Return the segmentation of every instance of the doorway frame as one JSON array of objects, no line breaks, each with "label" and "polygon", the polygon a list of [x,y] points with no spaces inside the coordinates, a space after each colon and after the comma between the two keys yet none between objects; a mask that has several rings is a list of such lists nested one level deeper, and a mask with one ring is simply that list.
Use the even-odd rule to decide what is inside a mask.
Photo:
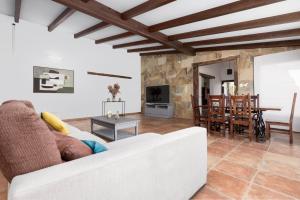
[{"label": "doorway frame", "polygon": [[236,65],[234,66],[236,67],[234,71],[234,79],[235,85],[238,85],[238,78],[237,69],[237,65],[239,62],[239,60],[240,56],[238,55],[236,56],[230,56],[223,58],[217,58],[213,60],[200,62],[194,63],[192,64],[193,72],[193,96],[196,97],[195,100],[196,105],[199,105],[199,67],[201,66],[214,64],[223,62],[228,61],[235,61]]},{"label": "doorway frame", "polygon": [[234,80],[222,80],[221,83],[221,92],[222,96],[224,93],[223,88],[223,84],[227,82],[234,82]]}]

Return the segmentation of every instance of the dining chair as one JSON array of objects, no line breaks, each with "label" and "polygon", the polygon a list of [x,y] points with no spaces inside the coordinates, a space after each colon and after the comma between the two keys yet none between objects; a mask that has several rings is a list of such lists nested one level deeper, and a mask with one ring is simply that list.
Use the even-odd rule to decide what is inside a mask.
[{"label": "dining chair", "polygon": [[193,112],[193,121],[195,126],[199,126],[204,125],[206,128],[207,126],[207,107],[203,106],[200,106],[196,104],[195,96],[191,95],[191,101]]},{"label": "dining chair", "polygon": [[247,131],[249,140],[252,141],[253,137],[253,124],[252,117],[251,100],[250,95],[244,95],[242,96],[230,96],[230,133],[233,137],[234,138],[237,130],[238,131],[240,135],[241,134]]},{"label": "dining chair", "polygon": [[225,96],[223,95],[209,95],[208,100],[208,131],[211,133],[222,133],[224,136],[225,134],[226,125],[225,108]]},{"label": "dining chair", "polygon": [[[289,140],[290,144],[293,144],[293,122],[295,106],[296,105],[297,93],[294,93],[293,98],[291,111],[290,115],[289,122],[285,122],[271,121],[266,121],[266,129],[267,137],[270,138],[271,136],[271,131],[273,130],[277,131],[282,134],[286,134],[289,135]],[[286,127],[286,129],[282,128],[272,128],[272,126],[282,127]]]}]

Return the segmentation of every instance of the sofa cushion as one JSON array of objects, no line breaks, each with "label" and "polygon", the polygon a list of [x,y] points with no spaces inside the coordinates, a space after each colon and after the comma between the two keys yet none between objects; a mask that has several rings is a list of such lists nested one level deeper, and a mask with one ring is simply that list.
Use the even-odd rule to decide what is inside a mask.
[{"label": "sofa cushion", "polygon": [[54,165],[62,163],[61,157],[55,141],[55,136],[51,133],[43,120],[38,116],[30,105],[21,101],[13,101],[9,102],[6,102],[0,106],[0,169],[9,182],[16,176],[34,171]]},{"label": "sofa cushion", "polygon": [[93,154],[99,153],[107,150],[107,148],[103,145],[98,142],[90,140],[82,140],[82,142],[88,146],[92,151]]},{"label": "sofa cushion", "polygon": [[32,109],[35,110],[34,106],[33,105],[30,101],[24,100],[9,100],[2,103],[3,104],[4,104],[16,102],[24,103],[27,107]]},{"label": "sofa cushion", "polygon": [[69,161],[84,157],[92,154],[93,153],[91,149],[91,148],[81,141],[75,138],[63,135],[56,131],[52,131],[56,138],[56,142],[62,158],[65,161]]},{"label": "sofa cushion", "polygon": [[41,115],[42,119],[51,126],[57,131],[64,135],[68,135],[69,133],[69,131],[63,121],[58,118],[58,117],[53,114],[49,112],[42,112]]}]

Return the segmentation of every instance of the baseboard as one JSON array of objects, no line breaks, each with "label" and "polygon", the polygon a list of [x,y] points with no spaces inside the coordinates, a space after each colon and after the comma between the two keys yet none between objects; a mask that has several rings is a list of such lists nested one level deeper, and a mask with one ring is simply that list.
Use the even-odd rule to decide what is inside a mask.
[{"label": "baseboard", "polygon": [[135,112],[133,113],[126,113],[126,116],[131,115],[143,114],[141,113],[143,112]]},{"label": "baseboard", "polygon": [[[271,131],[277,132],[281,132],[282,130],[283,129],[276,128],[272,128]],[[300,134],[300,132],[298,131],[293,131],[293,133],[298,134]],[[285,130],[285,129],[284,128],[284,130]]]},{"label": "baseboard", "polygon": [[[77,121],[88,120],[92,117],[83,117],[81,118],[77,118],[65,119],[62,121],[68,122],[73,121]],[[131,115],[143,114],[140,112],[135,112],[133,113],[126,113],[126,116]]]},{"label": "baseboard", "polygon": [[63,121],[67,122],[74,121],[78,121],[87,120],[91,118],[92,117],[81,117],[83,118],[78,118],[64,119]]}]

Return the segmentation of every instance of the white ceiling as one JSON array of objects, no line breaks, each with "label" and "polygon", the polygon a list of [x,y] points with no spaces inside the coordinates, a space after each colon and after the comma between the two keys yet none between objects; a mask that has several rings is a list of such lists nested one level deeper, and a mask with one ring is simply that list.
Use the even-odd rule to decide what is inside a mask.
[{"label": "white ceiling", "polygon": [[[236,13],[201,21],[164,30],[160,32],[170,35],[197,30],[218,26],[245,21],[273,16],[283,14],[300,11],[300,0],[288,0],[281,2]],[[190,14],[237,1],[238,0],[215,0],[211,1],[205,0],[178,0],[141,15],[134,17],[134,19],[148,26]],[[50,0],[22,0],[21,19],[45,26],[48,26],[66,7]],[[300,22],[266,27],[212,35],[180,40],[186,42],[210,39],[241,35],[260,33],[271,31],[275,31],[300,28]],[[53,31],[60,30],[73,34],[102,21],[78,12],[76,12]],[[142,3],[146,2],[146,0],[132,0],[128,1],[120,0],[96,0],[122,13]],[[86,36],[84,37],[94,40],[99,39],[121,33],[126,32],[126,30],[112,26]],[[14,10],[14,0],[0,0],[0,13],[11,16],[13,16]],[[146,38],[139,36],[133,36],[126,38],[109,42],[107,43],[111,45],[143,40]],[[153,44],[141,45],[132,47],[128,49],[155,46],[159,45],[157,42]],[[285,40],[288,38],[282,38],[281,40]],[[261,40],[261,42],[270,40]]]}]

